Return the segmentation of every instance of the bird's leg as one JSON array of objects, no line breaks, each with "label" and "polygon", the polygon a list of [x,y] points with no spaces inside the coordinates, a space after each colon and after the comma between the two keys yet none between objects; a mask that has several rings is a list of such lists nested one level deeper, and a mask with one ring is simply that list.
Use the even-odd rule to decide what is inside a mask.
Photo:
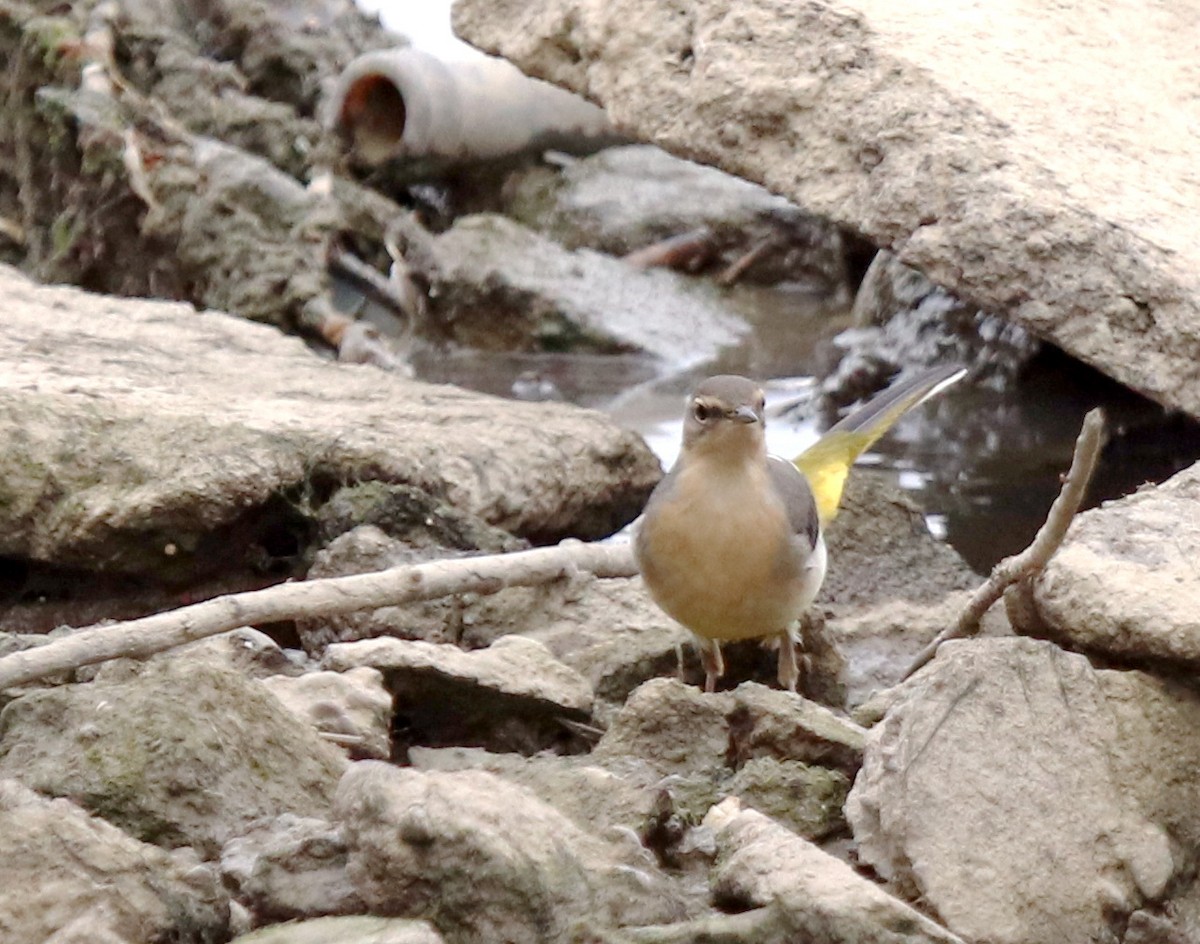
[{"label": "bird's leg", "polygon": [[715,692],[717,680],[723,675],[725,669],[719,641],[715,640],[697,638],[697,644],[702,665],[705,671],[705,692],[710,693]]},{"label": "bird's leg", "polygon": [[780,637],[779,644],[778,669],[778,678],[781,686],[788,691],[795,693],[799,677],[799,670],[796,653],[796,624],[792,624]]}]

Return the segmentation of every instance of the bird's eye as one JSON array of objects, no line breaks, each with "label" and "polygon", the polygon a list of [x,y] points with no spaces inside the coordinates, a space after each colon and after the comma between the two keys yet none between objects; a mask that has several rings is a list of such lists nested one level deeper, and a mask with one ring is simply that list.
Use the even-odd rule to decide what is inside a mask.
[{"label": "bird's eye", "polygon": [[707,422],[713,416],[715,411],[709,406],[703,402],[695,402],[693,409],[693,414],[697,421],[702,423]]}]

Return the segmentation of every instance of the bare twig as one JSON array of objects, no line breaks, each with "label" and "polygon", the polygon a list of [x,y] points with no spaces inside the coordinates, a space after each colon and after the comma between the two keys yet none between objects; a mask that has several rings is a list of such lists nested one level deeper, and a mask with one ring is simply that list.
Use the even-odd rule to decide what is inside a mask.
[{"label": "bare twig", "polygon": [[349,280],[379,303],[399,315],[411,329],[421,318],[423,314],[421,298],[406,290],[403,283],[399,286],[392,280],[347,251],[335,251],[330,258],[330,268],[336,273]]},{"label": "bare twig", "polygon": [[139,144],[137,135],[133,128],[126,128],[123,135],[124,145],[122,155],[130,186],[134,193],[152,210],[161,210],[161,206],[153,193],[147,177],[142,150]]},{"label": "bare twig", "polygon": [[723,287],[731,286],[741,279],[748,269],[762,258],[769,252],[781,245],[783,239],[777,234],[772,234],[761,239],[747,251],[728,265],[716,278],[716,283]]},{"label": "bare twig", "polygon": [[630,577],[637,571],[629,545],[606,545],[565,541],[559,546],[512,553],[435,561],[372,573],[283,584],[256,591],[222,596],[183,608],[130,621],[90,627],[37,648],[25,650],[0,658],[0,690],[119,657],[143,657],[246,625],[298,618],[317,618],[464,593],[493,594],[507,587],[542,584],[584,572],[600,577]]},{"label": "bare twig", "polygon": [[623,261],[635,267],[643,269],[661,267],[684,271],[694,271],[706,262],[713,252],[713,236],[710,230],[703,227],[664,239],[651,245],[628,253],[622,257]]},{"label": "bare twig", "polygon": [[[1075,448],[1071,467],[1044,523],[1029,546],[1023,551],[1002,561],[994,567],[990,576],[976,591],[954,625],[946,629],[916,657],[905,676],[909,677],[932,659],[940,645],[950,639],[968,637],[978,633],[983,615],[1010,587],[1024,585],[1031,588],[1033,579],[1042,571],[1061,544],[1079,508],[1095,468],[1103,438],[1104,420],[1101,409],[1094,409],[1085,416]],[[1026,593],[1022,601],[1029,602]]]}]

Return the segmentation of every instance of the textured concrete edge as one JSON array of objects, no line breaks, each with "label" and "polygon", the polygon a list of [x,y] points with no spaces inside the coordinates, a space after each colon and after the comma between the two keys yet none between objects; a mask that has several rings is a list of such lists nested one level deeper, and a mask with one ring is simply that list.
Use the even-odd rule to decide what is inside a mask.
[{"label": "textured concrete edge", "polygon": [[[455,31],[541,77],[567,86],[604,104],[616,124],[671,151],[756,181],[898,253],[900,258],[975,304],[1007,315],[1071,353],[1152,398],[1200,416],[1200,337],[1190,325],[1200,320],[1194,295],[1173,275],[1171,253],[1067,200],[1050,173],[1016,153],[1007,128],[972,102],[955,97],[910,62],[886,56],[863,19],[819,2],[796,6],[787,33],[802,82],[779,83],[770,39],[744,49],[766,48],[762,59],[734,72],[720,69],[711,50],[703,77],[694,58],[686,68],[660,55],[672,38],[637,34],[636,3],[615,3],[600,17],[582,0],[573,0],[555,10],[530,11],[528,0],[458,0],[454,9]],[[720,4],[694,7],[676,41],[686,44],[702,27],[710,38],[721,33]],[[738,138],[747,128],[762,128],[760,135]]]}]

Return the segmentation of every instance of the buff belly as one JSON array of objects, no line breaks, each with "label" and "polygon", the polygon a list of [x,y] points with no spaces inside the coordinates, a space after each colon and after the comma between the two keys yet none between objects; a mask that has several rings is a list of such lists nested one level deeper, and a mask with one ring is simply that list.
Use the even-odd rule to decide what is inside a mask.
[{"label": "buff belly", "polygon": [[684,488],[676,514],[657,515],[651,528],[644,525],[638,539],[638,558],[649,593],[665,611],[697,635],[712,640],[732,640],[773,636],[786,632],[815,597],[825,574],[825,551],[822,539],[813,550],[804,537],[793,535],[779,503],[757,501],[752,497],[723,494],[707,502],[702,495],[685,502],[687,483],[680,483]]}]

